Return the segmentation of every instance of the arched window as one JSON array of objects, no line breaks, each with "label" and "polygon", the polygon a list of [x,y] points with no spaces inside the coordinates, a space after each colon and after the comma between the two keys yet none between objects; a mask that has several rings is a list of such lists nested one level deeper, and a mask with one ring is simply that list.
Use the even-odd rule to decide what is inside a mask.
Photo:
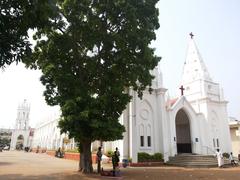
[{"label": "arched window", "polygon": [[143,147],[144,147],[144,126],[142,123],[139,128],[140,136],[140,146]]},{"label": "arched window", "polygon": [[151,127],[149,124],[147,127],[147,146],[150,147],[151,147]]}]

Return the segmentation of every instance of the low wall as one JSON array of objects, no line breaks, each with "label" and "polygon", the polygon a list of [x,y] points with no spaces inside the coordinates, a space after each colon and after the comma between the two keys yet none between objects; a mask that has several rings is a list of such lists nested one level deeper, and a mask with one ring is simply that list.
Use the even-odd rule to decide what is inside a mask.
[{"label": "low wall", "polygon": [[[64,159],[74,160],[79,161],[80,159],[80,153],[75,153],[65,152],[64,157]],[[47,154],[51,156],[55,156],[55,151],[46,151],[46,155]],[[92,163],[95,164],[96,162],[96,154],[92,154]]]}]

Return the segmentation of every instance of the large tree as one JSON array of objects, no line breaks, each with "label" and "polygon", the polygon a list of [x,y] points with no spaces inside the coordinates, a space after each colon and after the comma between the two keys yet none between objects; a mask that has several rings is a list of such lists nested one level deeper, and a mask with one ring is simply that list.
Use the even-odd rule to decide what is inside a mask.
[{"label": "large tree", "polygon": [[[91,146],[91,142],[96,140],[109,141],[121,139],[125,130],[124,126],[119,123],[119,118],[131,98],[127,90],[131,87],[141,96],[146,87],[151,85],[152,76],[149,71],[153,69],[158,63],[160,58],[154,55],[154,49],[150,48],[149,44],[156,38],[154,30],[159,29],[158,16],[158,10],[155,6],[158,0],[83,0],[79,1],[63,0],[59,0],[56,5],[59,16],[54,19],[55,25],[38,31],[35,37],[38,40],[33,57],[28,63],[32,66],[41,69],[43,73],[41,80],[46,87],[46,91],[44,93],[47,103],[51,105],[60,105],[62,113],[59,125],[62,133],[68,133],[71,139],[73,137],[80,142],[79,147],[81,157],[79,168],[82,172],[88,173],[92,173]],[[53,18],[48,20],[53,22]]]},{"label": "large tree", "polygon": [[22,61],[25,57],[30,55],[32,50],[31,47],[31,43],[29,42],[28,31],[35,28],[45,28],[46,26],[53,25],[53,22],[49,21],[49,17],[53,19],[57,15],[54,9],[54,2],[47,0],[0,0],[0,68],[10,64],[15,61],[16,62]]}]

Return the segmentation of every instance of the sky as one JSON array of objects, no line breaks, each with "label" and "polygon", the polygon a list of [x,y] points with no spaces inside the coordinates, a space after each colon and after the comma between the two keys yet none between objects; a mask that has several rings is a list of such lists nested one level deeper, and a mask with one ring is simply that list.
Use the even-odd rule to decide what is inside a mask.
[{"label": "sky", "polygon": [[[161,0],[157,5],[160,13],[159,17],[160,27],[156,32],[157,38],[151,46],[156,48],[156,54],[162,57],[160,65],[163,75],[163,80],[165,88],[167,88],[171,97],[179,96],[179,89],[183,67],[186,55],[187,45],[189,33],[193,31],[195,41],[211,76],[214,81],[220,84],[224,91],[225,99],[229,101],[228,110],[228,115],[240,119],[240,84],[238,80],[240,64],[240,37],[238,33],[240,32],[240,13],[239,9],[240,5],[240,0]],[[31,104],[30,117],[30,124],[33,128],[38,122],[47,120],[56,117],[58,113],[58,107],[51,107],[46,104],[43,95],[44,88],[39,79],[41,75],[40,71],[25,69],[24,64],[13,64],[5,69],[0,71],[0,128],[13,128],[17,115],[17,106],[26,99]]]}]

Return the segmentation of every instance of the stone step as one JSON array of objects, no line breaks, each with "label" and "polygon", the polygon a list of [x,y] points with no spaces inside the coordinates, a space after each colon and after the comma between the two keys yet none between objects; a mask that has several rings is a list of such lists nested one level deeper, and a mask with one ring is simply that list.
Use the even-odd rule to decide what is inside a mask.
[{"label": "stone step", "polygon": [[[191,167],[217,167],[218,165],[216,157],[212,155],[199,155],[186,154],[182,155],[178,155],[173,157],[169,157],[169,161],[165,164],[174,166]],[[224,160],[224,164],[230,164],[230,161],[226,159]]]}]

